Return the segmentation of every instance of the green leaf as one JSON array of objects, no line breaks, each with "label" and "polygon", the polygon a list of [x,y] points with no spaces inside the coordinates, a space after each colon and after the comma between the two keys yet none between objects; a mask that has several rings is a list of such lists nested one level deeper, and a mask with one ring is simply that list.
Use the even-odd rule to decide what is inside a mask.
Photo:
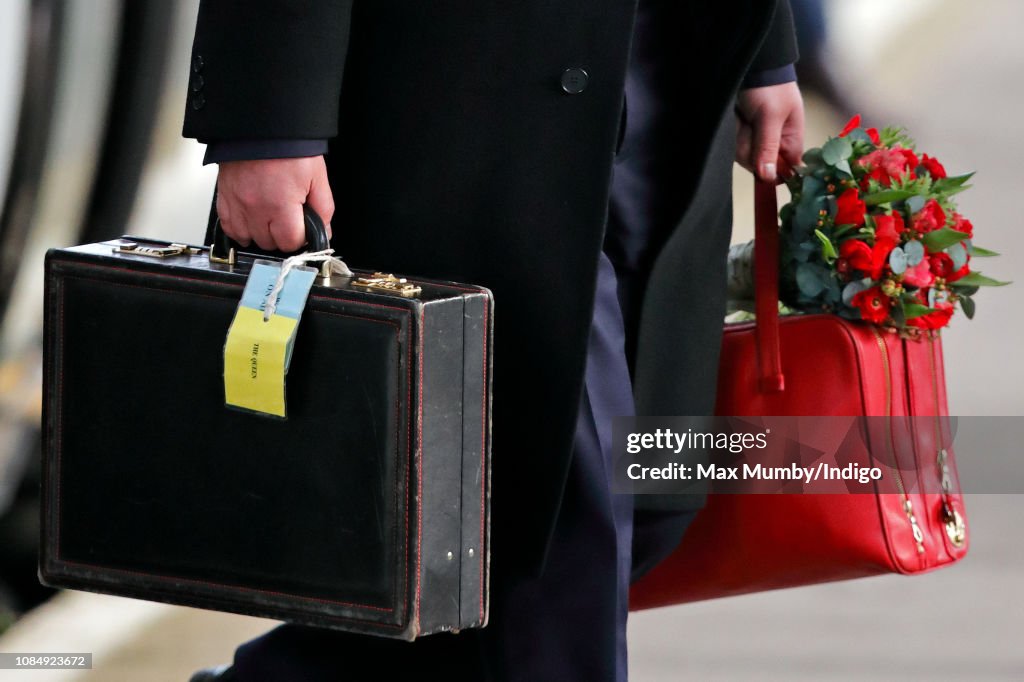
[{"label": "green leaf", "polygon": [[889,263],[894,274],[901,275],[906,271],[907,265],[907,257],[903,249],[897,246],[898,247],[893,248],[889,256]]},{"label": "green leaf", "polygon": [[911,197],[915,196],[915,192],[906,190],[887,190],[866,195],[862,200],[869,206],[875,206],[880,204],[906,200]]},{"label": "green leaf", "polygon": [[964,175],[942,178],[934,181],[933,188],[935,191],[944,193],[964,186],[966,182],[976,173],[972,172]]},{"label": "green leaf", "polygon": [[809,236],[818,225],[818,222],[821,218],[820,212],[823,210],[827,211],[827,204],[824,196],[805,195],[796,209],[794,213],[793,223],[794,233],[801,236]]},{"label": "green leaf", "polygon": [[968,319],[973,319],[976,311],[974,300],[968,296],[961,296],[959,300],[961,308]]},{"label": "green leaf", "polygon": [[856,128],[848,133],[846,137],[852,142],[865,142],[873,145],[873,141],[863,128]]},{"label": "green leaf", "polygon": [[919,240],[910,240],[902,247],[907,256],[907,264],[909,267],[913,267],[917,265],[923,260],[925,253],[924,247]]},{"label": "green leaf", "polygon": [[976,285],[964,286],[960,286],[959,281],[950,285],[950,288],[957,294],[961,296],[972,296],[980,290],[980,287]]},{"label": "green leaf", "polygon": [[812,200],[825,194],[826,183],[819,178],[808,175],[803,178],[801,186],[802,202]]},{"label": "green leaf", "polygon": [[1002,255],[997,252],[986,249],[972,244],[968,250],[969,254],[973,257],[992,257]]},{"label": "green leaf", "polygon": [[968,234],[946,227],[941,228],[927,233],[921,237],[921,241],[928,250],[933,253],[937,253],[946,249],[953,245],[968,238]]},{"label": "green leaf", "polygon": [[967,264],[968,254],[966,247],[963,243],[958,243],[946,249],[946,252],[950,257],[952,261],[953,272],[957,271],[965,265]]},{"label": "green leaf", "polygon": [[812,242],[806,241],[800,241],[795,244],[791,245],[790,254],[793,260],[800,262],[806,262],[810,259],[810,255],[814,252],[814,246]]},{"label": "green leaf", "polygon": [[979,272],[972,272],[957,280],[955,284],[961,286],[1003,286],[1013,283],[1008,281],[1001,281],[993,279],[983,275]]},{"label": "green leaf", "polygon": [[796,270],[796,281],[801,294],[809,298],[813,298],[818,295],[825,289],[828,272],[822,268],[808,263],[800,263]]},{"label": "green leaf", "polygon": [[842,302],[848,306],[852,306],[852,299],[859,293],[860,293],[872,287],[872,281],[866,278],[861,280],[855,280],[848,283],[842,290]]},{"label": "green leaf", "polygon": [[917,302],[903,302],[903,308],[905,319],[913,319],[933,312],[933,309],[921,304]]},{"label": "green leaf", "polygon": [[822,245],[822,255],[824,260],[829,263],[834,262],[839,257],[830,239],[819,229],[815,229],[813,234],[818,238]]},{"label": "green leaf", "polygon": [[888,126],[880,130],[880,139],[882,146],[891,147],[898,145],[905,148],[915,148],[914,142],[905,132],[903,128]]},{"label": "green leaf", "polygon": [[832,166],[836,166],[842,161],[847,161],[852,154],[853,150],[850,141],[844,138],[832,138],[822,148],[822,156],[825,163]]},{"label": "green leaf", "polygon": [[847,224],[838,226],[833,229],[833,238],[838,242],[840,237],[844,235],[851,230],[857,229],[857,226],[852,224]]},{"label": "green leaf", "polygon": [[941,195],[947,199],[969,189],[973,188],[973,185],[964,185],[951,189],[941,190],[935,190],[935,193]]},{"label": "green leaf", "polygon": [[821,148],[816,147],[807,150],[802,157],[802,161],[809,167],[815,167],[824,165]]},{"label": "green leaf", "polygon": [[918,302],[918,299],[915,294],[911,293],[908,291],[904,290],[899,297],[901,301],[908,303]]},{"label": "green leaf", "polygon": [[853,177],[853,172],[849,164],[849,160],[844,159],[834,164],[835,169],[839,172],[844,173],[849,176]]},{"label": "green leaf", "polygon": [[826,280],[826,286],[823,292],[823,295],[825,303],[832,305],[838,304],[841,299],[841,292],[839,282],[834,277],[828,276]]},{"label": "green leaf", "polygon": [[892,306],[889,312],[890,316],[894,323],[899,328],[904,328],[906,319],[903,306],[898,304]]}]

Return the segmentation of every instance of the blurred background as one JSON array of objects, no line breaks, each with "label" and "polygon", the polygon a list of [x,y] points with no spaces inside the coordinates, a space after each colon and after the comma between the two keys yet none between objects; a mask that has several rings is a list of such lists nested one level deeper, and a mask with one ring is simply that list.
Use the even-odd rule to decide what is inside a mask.
[{"label": "blurred background", "polygon": [[[83,593],[53,594],[36,583],[39,472],[43,254],[49,248],[131,234],[196,243],[201,241],[217,169],[201,167],[203,147],[180,136],[197,0],[0,0],[0,372],[0,652],[93,652],[93,671],[2,671],[1,679],[183,681],[197,668],[229,661],[236,644],[273,626],[269,621]],[[976,170],[975,187],[960,197],[960,210],[975,223],[977,244],[1008,255],[985,262],[986,274],[1019,284],[982,292],[974,321],[957,316],[943,335],[951,415],[1024,415],[1024,365],[1020,353],[1019,287],[1024,285],[1024,239],[1017,205],[1024,145],[1016,124],[1024,98],[1019,75],[1024,71],[1024,3],[1013,0],[794,0],[803,56],[799,69],[808,109],[808,147],[834,135],[854,112],[863,114],[865,126],[904,125],[927,153],[940,159],[951,175]],[[636,615],[630,625],[632,679],[643,682],[689,679],[1024,679],[1024,541],[1024,498],[1014,495],[969,495],[972,551],[964,563],[917,578],[884,577],[664,609]],[[752,238],[751,179],[737,168],[734,242]],[[958,453],[961,469],[991,458],[1017,457],[1017,452]]]}]

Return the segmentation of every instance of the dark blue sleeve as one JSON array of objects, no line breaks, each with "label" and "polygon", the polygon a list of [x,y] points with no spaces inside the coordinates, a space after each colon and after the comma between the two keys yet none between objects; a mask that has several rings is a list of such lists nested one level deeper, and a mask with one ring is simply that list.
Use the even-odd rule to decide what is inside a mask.
[{"label": "dark blue sleeve", "polygon": [[231,161],[307,157],[323,155],[328,151],[328,141],[324,139],[270,139],[266,140],[234,140],[208,143],[203,163],[207,164]]},{"label": "dark blue sleeve", "polygon": [[791,63],[780,67],[764,70],[753,71],[747,74],[741,84],[742,89],[771,86],[796,81],[795,64]]}]

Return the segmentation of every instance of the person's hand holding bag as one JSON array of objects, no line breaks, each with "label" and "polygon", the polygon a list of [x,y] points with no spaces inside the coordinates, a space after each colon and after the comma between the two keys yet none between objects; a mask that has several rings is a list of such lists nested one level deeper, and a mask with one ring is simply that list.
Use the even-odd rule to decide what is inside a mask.
[{"label": "person's hand holding bag", "polygon": [[216,209],[225,233],[244,247],[253,242],[263,250],[298,251],[305,242],[305,234],[302,207],[306,202],[323,220],[331,237],[330,223],[335,208],[323,156],[310,157],[230,161],[220,163]]},{"label": "person's hand holding bag", "polygon": [[800,91],[795,81],[776,85],[741,90],[737,96],[736,113],[738,121],[736,161],[760,179],[767,182],[775,182],[781,177],[787,176],[792,168],[799,165],[803,153],[804,109]]}]

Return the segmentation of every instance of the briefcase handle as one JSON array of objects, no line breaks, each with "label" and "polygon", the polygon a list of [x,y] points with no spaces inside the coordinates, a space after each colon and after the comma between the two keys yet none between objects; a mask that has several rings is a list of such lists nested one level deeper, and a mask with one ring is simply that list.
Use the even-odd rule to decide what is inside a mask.
[{"label": "briefcase handle", "polygon": [[[241,249],[236,243],[231,240],[223,230],[219,216],[214,221],[209,241],[209,261],[214,262],[234,264],[236,260],[236,255]],[[325,225],[318,213],[307,204],[303,204],[303,211],[307,251],[321,251],[330,248],[329,240]],[[254,255],[283,259],[292,254],[278,251],[263,251],[254,246],[245,252]]]}]

